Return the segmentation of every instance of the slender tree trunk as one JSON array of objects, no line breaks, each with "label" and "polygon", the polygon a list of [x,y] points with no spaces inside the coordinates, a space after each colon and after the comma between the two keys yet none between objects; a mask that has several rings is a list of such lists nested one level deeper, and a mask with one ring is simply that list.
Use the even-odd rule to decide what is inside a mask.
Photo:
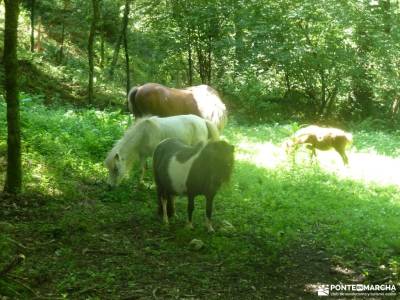
[{"label": "slender tree trunk", "polygon": [[240,2],[238,1],[234,1],[234,24],[235,40],[235,44],[234,48],[235,50],[234,71],[236,78],[239,74],[239,72],[243,64],[243,34],[244,36],[243,29],[241,23],[241,19],[242,17],[241,12],[242,6]]},{"label": "slender tree trunk", "polygon": [[31,9],[30,16],[31,29],[30,44],[30,51],[33,52],[34,52],[35,41],[34,34],[34,29],[35,21],[34,23],[35,17],[35,0],[30,0]]},{"label": "slender tree trunk", "polygon": [[105,58],[105,43],[104,32],[104,28],[102,24],[102,26],[100,36],[101,41],[100,42],[100,68],[102,69],[104,68]]},{"label": "slender tree trunk", "polygon": [[104,10],[103,3],[99,3],[101,4],[100,10],[101,18],[100,23],[101,21],[100,30],[100,68],[102,69],[104,68],[105,58],[105,46],[104,27]]},{"label": "slender tree trunk", "polygon": [[115,45],[112,61],[110,67],[109,73],[110,77],[112,77],[114,73],[114,69],[117,63],[119,53],[121,44],[123,39],[123,28],[124,24],[122,22],[122,29],[117,41]]},{"label": "slender tree trunk", "polygon": [[212,68],[212,37],[210,36],[208,37],[207,48],[207,84],[211,84]]},{"label": "slender tree trunk", "polygon": [[88,52],[89,72],[88,93],[88,100],[90,106],[93,102],[93,91],[94,69],[94,42],[97,24],[97,23],[99,16],[99,5],[98,0],[92,0],[93,12],[92,20],[91,25],[88,42]]},{"label": "slender tree trunk", "polygon": [[8,130],[7,149],[7,166],[6,181],[4,189],[7,192],[15,194],[21,191],[22,184],[21,151],[20,118],[18,92],[17,82],[18,74],[17,45],[17,34],[19,7],[19,0],[5,0],[5,21],[4,44],[4,56],[3,60],[5,69],[5,88],[7,107],[7,126]]},{"label": "slender tree trunk", "polygon": [[36,42],[35,47],[37,52],[41,52],[42,51],[41,40],[41,16],[38,16],[38,20],[37,24],[38,22],[37,31],[37,38],[35,44]]},{"label": "slender tree trunk", "polygon": [[188,85],[191,86],[192,86],[193,82],[193,67],[192,48],[192,31],[190,27],[188,30],[188,73],[189,81]]},{"label": "slender tree trunk", "polygon": [[123,39],[125,55],[126,76],[126,92],[128,96],[128,94],[130,90],[130,72],[129,55],[128,42],[127,37],[127,33],[129,18],[130,5],[131,1],[130,0],[126,0],[125,3],[124,15],[123,20]]},{"label": "slender tree trunk", "polygon": [[63,19],[62,28],[61,39],[60,44],[59,55],[58,59],[58,63],[61,64],[64,56],[64,48],[65,32],[65,24]]},{"label": "slender tree trunk", "polygon": [[69,10],[70,4],[70,0],[65,0],[63,1],[64,7],[63,7],[62,26],[62,30],[61,37],[59,54],[58,58],[58,62],[61,64],[64,58],[64,51],[65,33],[65,28],[66,24],[65,24]]},{"label": "slender tree trunk", "polygon": [[62,28],[60,46],[58,58],[58,63],[61,64],[63,59],[64,53],[64,49],[65,31],[65,23],[67,7],[66,1],[64,1],[64,5],[62,21]]},{"label": "slender tree trunk", "polygon": [[291,84],[290,77],[287,70],[285,68],[284,71],[285,81],[286,89],[287,89],[286,93],[289,93],[291,90]]},{"label": "slender tree trunk", "polygon": [[400,100],[399,96],[396,96],[392,102],[391,105],[390,111],[390,115],[392,119],[398,114],[400,106]]}]

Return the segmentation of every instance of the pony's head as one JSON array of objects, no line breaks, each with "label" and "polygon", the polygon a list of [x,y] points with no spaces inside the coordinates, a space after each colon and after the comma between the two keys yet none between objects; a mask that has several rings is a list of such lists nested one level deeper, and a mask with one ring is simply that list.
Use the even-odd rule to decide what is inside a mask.
[{"label": "pony's head", "polygon": [[291,137],[283,141],[282,146],[283,150],[284,149],[286,153],[290,152],[290,151],[293,147],[295,143],[294,139],[295,138]]},{"label": "pony's head", "polygon": [[229,181],[232,173],[234,161],[234,146],[231,145],[224,141],[220,140],[221,141],[214,141],[210,142],[206,145],[202,151],[210,164],[216,172],[216,176],[221,183]]},{"label": "pony's head", "polygon": [[115,186],[119,185],[123,178],[131,169],[135,161],[141,160],[143,165],[143,159],[151,155],[149,148],[149,136],[154,138],[155,132],[151,130],[153,127],[150,117],[144,117],[139,119],[126,131],[124,135],[114,146],[105,159],[104,164],[108,169],[109,173],[108,182],[111,186]]},{"label": "pony's head", "polygon": [[124,158],[117,152],[115,153],[111,152],[108,156],[104,162],[104,165],[108,168],[109,174],[107,182],[109,185],[113,187],[119,185],[126,172],[126,162]]}]

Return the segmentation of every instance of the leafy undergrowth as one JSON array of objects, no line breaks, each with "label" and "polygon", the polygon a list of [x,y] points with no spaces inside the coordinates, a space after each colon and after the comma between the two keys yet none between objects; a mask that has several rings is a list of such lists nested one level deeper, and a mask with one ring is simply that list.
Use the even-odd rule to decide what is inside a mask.
[{"label": "leafy undergrowth", "polygon": [[[363,172],[373,172],[375,176],[357,177],[359,164],[351,164],[362,155],[370,155],[376,159],[398,159],[394,154],[400,140],[396,132],[386,133],[385,145],[379,144],[382,132],[354,131],[355,145],[350,152],[350,169],[335,167],[341,163],[334,153],[320,153],[320,164],[310,164],[306,152],[300,152],[296,158],[298,164],[292,165],[279,145],[291,132],[291,126],[269,124],[245,126],[232,119],[224,132],[224,138],[236,145],[236,164],[231,183],[223,188],[216,198],[214,212],[215,234],[207,234],[204,225],[204,200],[198,199],[194,216],[195,231],[185,230],[186,199],[177,200],[177,216],[168,228],[163,227],[156,213],[155,193],[150,170],[146,176],[146,186],[137,184],[137,170],[116,189],[107,190],[106,173],[102,163],[107,152],[129,123],[128,117],[117,112],[89,110],[73,110],[68,107],[47,108],[37,103],[40,99],[23,97],[22,110],[25,193],[16,198],[0,195],[0,271],[16,254],[24,254],[26,260],[0,279],[0,294],[17,299],[40,297],[79,299],[260,299],[316,298],[313,285],[320,283],[387,282],[399,283],[400,241],[400,204],[399,187],[393,182],[380,182],[376,169],[363,168]],[[0,185],[4,184],[6,142],[0,138]],[[0,101],[0,137],[5,137],[5,105]],[[192,239],[201,239],[205,246],[196,252],[189,244]]]}]

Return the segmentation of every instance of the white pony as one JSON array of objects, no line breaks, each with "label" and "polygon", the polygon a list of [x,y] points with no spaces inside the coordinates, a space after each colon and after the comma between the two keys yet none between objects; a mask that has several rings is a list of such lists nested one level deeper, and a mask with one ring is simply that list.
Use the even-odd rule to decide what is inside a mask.
[{"label": "white pony", "polygon": [[189,145],[193,145],[199,142],[207,142],[208,139],[215,141],[219,139],[219,132],[215,125],[209,121],[194,115],[181,115],[163,118],[152,116],[139,119],[125,132],[123,138],[119,140],[108,154],[104,162],[109,171],[108,183],[113,186],[118,185],[126,174],[131,170],[135,161],[139,161],[142,169],[141,181],[143,179],[145,162],[148,157],[152,156],[157,145],[163,140],[169,138],[176,138]]}]

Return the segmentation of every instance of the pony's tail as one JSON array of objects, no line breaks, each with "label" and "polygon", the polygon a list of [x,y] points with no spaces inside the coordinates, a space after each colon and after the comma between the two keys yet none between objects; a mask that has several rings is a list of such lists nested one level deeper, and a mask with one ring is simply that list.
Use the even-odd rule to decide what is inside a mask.
[{"label": "pony's tail", "polygon": [[219,132],[217,128],[211,121],[207,120],[205,120],[208,131],[208,136],[210,140],[215,141],[219,140]]},{"label": "pony's tail", "polygon": [[226,124],[228,119],[227,112],[226,110],[222,112],[222,116],[220,116],[219,122],[218,124],[218,128],[221,133],[224,128]]},{"label": "pony's tail", "polygon": [[137,118],[138,116],[139,118],[141,114],[137,107],[135,98],[139,87],[133,87],[129,92],[127,98],[128,104],[128,108],[131,113]]},{"label": "pony's tail", "polygon": [[348,142],[348,145],[351,145],[353,142],[353,135],[350,133],[345,133],[345,136]]}]

